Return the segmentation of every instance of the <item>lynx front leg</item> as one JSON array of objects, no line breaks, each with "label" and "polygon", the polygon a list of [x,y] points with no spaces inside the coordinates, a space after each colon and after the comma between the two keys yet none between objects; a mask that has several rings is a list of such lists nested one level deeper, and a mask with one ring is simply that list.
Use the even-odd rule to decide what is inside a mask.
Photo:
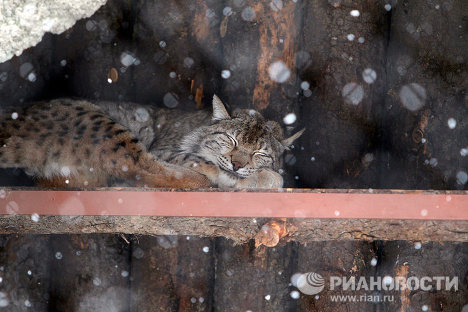
[{"label": "lynx front leg", "polygon": [[[125,174],[120,173],[120,177],[136,181],[136,184],[141,186],[158,187],[181,188],[205,188],[210,187],[213,185],[207,177],[193,170],[179,166],[157,161],[152,159],[149,159],[143,163],[140,163],[141,166],[134,167],[126,172]],[[149,158],[152,157],[148,155]]]},{"label": "lynx front leg", "polygon": [[283,180],[282,176],[278,173],[270,169],[261,169],[247,178],[243,179],[239,179],[235,186],[237,188],[281,188],[283,185]]},{"label": "lynx front leg", "polygon": [[144,149],[138,141],[126,133],[124,133],[119,138],[115,144],[108,147],[113,153],[103,153],[100,160],[103,168],[109,175],[125,180],[134,181],[136,185],[152,187],[185,188],[204,188],[212,186],[212,184],[207,177],[191,169],[163,162],[156,159]]},{"label": "lynx front leg", "polygon": [[204,176],[215,186],[219,186],[219,182],[220,170],[217,166],[210,162],[205,160],[198,156],[193,154],[179,154],[170,160],[171,164],[175,164],[187,168],[196,172]]}]

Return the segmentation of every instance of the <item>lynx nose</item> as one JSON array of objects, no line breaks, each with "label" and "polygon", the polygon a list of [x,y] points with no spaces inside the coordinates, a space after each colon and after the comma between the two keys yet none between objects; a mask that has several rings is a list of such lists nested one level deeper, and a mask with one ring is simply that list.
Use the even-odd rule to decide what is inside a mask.
[{"label": "lynx nose", "polygon": [[232,161],[233,169],[235,171],[236,171],[243,167],[244,165],[241,163],[236,161]]}]

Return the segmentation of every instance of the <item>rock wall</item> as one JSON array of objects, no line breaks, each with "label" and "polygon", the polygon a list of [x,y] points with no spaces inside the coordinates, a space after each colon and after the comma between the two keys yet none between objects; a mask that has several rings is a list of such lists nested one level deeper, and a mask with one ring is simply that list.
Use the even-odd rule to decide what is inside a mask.
[{"label": "rock wall", "polygon": [[106,0],[71,0],[67,1],[53,0],[0,0],[0,63],[8,60],[14,55],[18,56],[26,49],[35,45],[42,39],[43,35],[47,32],[58,34],[73,26],[77,20],[90,16],[106,2]]}]

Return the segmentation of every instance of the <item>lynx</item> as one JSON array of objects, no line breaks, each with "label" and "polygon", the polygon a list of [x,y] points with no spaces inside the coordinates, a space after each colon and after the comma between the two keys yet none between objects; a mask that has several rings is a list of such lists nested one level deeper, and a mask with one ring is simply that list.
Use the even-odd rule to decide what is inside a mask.
[{"label": "lynx", "polygon": [[16,167],[22,168],[35,177],[41,186],[54,186],[87,187],[106,186],[121,180],[136,186],[192,188],[215,187],[254,188],[273,188],[282,187],[284,181],[278,171],[282,163],[281,155],[303,131],[285,139],[278,123],[266,120],[255,110],[237,110],[230,117],[219,97],[213,96],[213,114],[205,111],[185,112],[177,110],[161,109],[129,103],[100,102],[96,103],[81,100],[61,99],[38,103],[7,116],[0,122],[0,168]]}]

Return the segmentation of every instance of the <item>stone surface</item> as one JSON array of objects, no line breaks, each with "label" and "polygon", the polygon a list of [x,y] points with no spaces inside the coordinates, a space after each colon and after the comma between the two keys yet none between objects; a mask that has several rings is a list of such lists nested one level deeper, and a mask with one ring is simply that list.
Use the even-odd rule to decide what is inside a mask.
[{"label": "stone surface", "polygon": [[58,35],[74,25],[77,20],[90,16],[106,2],[106,0],[73,0],[69,1],[51,0],[43,0],[39,1],[29,0],[0,0],[0,63],[8,60],[15,55],[20,55],[24,50],[37,44],[46,32],[50,32]]}]

